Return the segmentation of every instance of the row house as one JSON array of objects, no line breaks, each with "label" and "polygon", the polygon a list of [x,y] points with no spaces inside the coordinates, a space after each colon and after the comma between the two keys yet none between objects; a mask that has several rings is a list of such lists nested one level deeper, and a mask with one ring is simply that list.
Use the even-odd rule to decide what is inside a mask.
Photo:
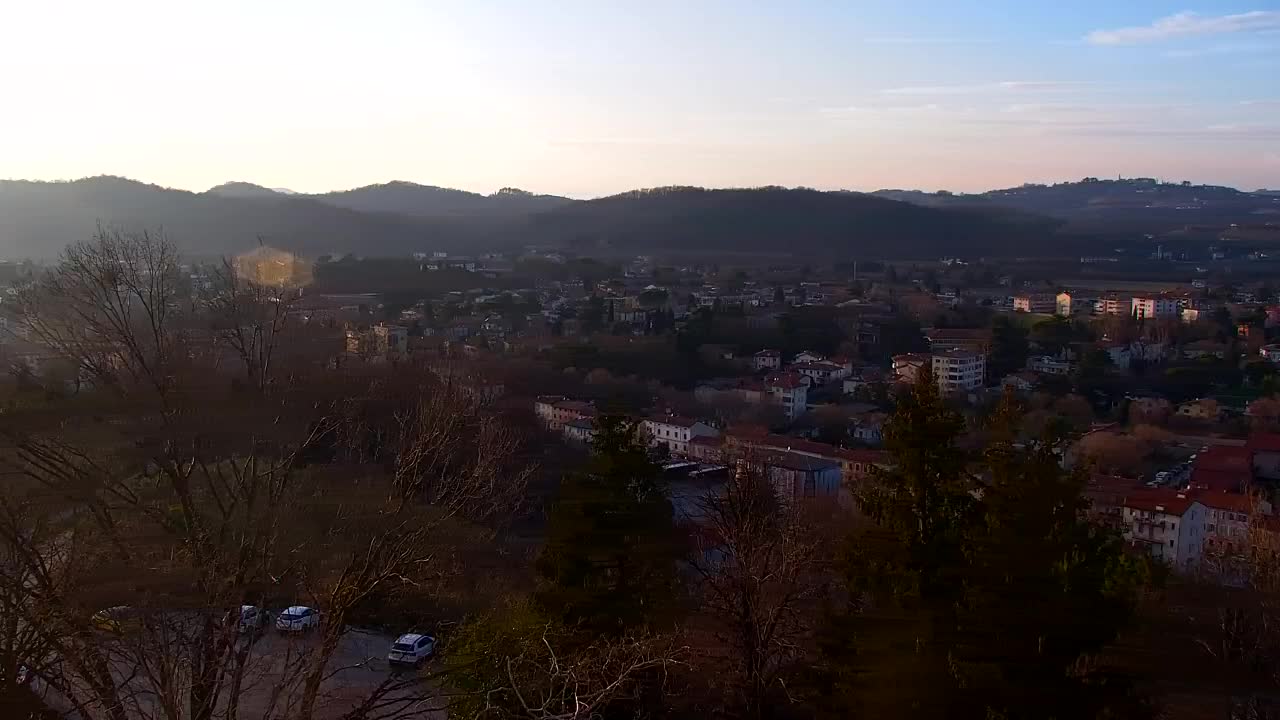
[{"label": "row house", "polygon": [[1184,493],[1163,489],[1133,491],[1125,498],[1122,517],[1123,537],[1131,546],[1145,550],[1150,556],[1167,564],[1173,569],[1184,572],[1195,569],[1199,564],[1206,539],[1204,528],[1208,510],[1204,505]]},{"label": "row house", "polygon": [[1053,314],[1057,308],[1057,300],[1054,295],[1046,293],[1017,294],[1013,299],[1013,308],[1015,312],[1046,314]]},{"label": "row house", "polygon": [[568,422],[577,420],[595,418],[597,411],[592,403],[572,400],[559,396],[540,396],[535,400],[534,409],[535,415],[542,421],[545,426],[554,431],[560,432]]},{"label": "row house", "polygon": [[671,415],[650,418],[643,421],[643,427],[648,435],[651,445],[664,445],[672,456],[684,457],[688,455],[690,442],[696,437],[720,435],[718,430],[698,420]]},{"label": "row house", "polygon": [[931,362],[930,355],[919,353],[909,353],[892,356],[892,363],[893,379],[898,383],[914,384],[918,380],[922,369]]},{"label": "row house", "polygon": [[843,379],[851,374],[851,370],[843,365],[823,360],[819,361],[805,362],[793,364],[790,369],[794,372],[812,379],[815,383],[824,384]]}]

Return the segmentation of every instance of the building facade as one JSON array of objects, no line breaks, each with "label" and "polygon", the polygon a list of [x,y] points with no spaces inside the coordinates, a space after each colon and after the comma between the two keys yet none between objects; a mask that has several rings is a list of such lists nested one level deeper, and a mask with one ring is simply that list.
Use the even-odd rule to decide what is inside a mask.
[{"label": "building facade", "polygon": [[985,356],[979,353],[960,350],[951,350],[932,356],[931,360],[933,377],[939,388],[944,393],[968,392],[983,387],[985,380]]}]

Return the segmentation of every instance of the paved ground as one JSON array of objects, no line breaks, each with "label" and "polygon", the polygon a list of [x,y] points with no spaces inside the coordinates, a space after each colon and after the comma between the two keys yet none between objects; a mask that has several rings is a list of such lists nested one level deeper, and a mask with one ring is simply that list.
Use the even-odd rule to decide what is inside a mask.
[{"label": "paved ground", "polygon": [[[394,637],[354,629],[346,634],[326,670],[327,674],[317,698],[315,717],[319,720],[340,717],[376,696],[377,708],[369,717],[389,720],[393,718],[438,720],[447,716],[431,685],[413,670],[393,667],[384,659]],[[299,668],[318,639],[315,634],[281,635],[272,630],[260,637],[254,644],[240,697],[240,718],[281,717],[300,697]],[[67,718],[76,718],[72,703],[36,679],[31,689],[52,708],[66,714]],[[149,696],[145,695],[145,684],[135,681],[140,704],[149,705]],[[122,675],[130,670],[122,660],[120,670]]]}]

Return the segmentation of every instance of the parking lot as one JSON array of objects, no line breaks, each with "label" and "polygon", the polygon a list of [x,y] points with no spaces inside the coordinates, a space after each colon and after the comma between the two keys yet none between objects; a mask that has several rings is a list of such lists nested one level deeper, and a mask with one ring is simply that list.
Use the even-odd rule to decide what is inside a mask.
[{"label": "parking lot", "polygon": [[[395,638],[381,633],[352,629],[343,636],[328,666],[315,703],[315,717],[323,720],[343,717],[375,695],[379,708],[370,716],[381,718],[444,718],[443,701],[437,697],[432,684],[411,669],[392,667],[386,660],[388,650]],[[287,635],[268,630],[253,643],[244,675],[244,683],[239,694],[239,713],[240,717],[273,718],[285,716],[301,698],[301,669],[319,640],[318,633]],[[71,718],[79,717],[72,702],[36,679],[30,687],[47,705]],[[160,711],[146,684],[136,679],[127,684],[133,691],[133,701],[143,708],[148,716]],[[120,659],[116,671],[121,678],[136,675],[128,660]]]}]

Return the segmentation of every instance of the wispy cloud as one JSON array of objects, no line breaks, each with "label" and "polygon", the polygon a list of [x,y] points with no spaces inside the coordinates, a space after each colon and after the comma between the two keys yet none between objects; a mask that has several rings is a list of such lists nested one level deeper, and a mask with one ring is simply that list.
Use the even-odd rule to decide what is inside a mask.
[{"label": "wispy cloud", "polygon": [[1271,99],[1253,99],[1243,100],[1239,102],[1240,105],[1250,107],[1269,108],[1273,107],[1280,108],[1280,98],[1275,98]]},{"label": "wispy cloud", "polygon": [[863,38],[864,42],[871,44],[912,45],[936,45],[959,44],[989,44],[996,41],[990,39],[966,37],[879,36]]},{"label": "wispy cloud", "polygon": [[1003,81],[990,83],[935,86],[910,86],[884,89],[880,91],[883,95],[906,96],[953,95],[964,95],[990,93],[1005,93],[1079,90],[1094,84],[1092,81],[1063,81],[1059,80],[1043,81]]},{"label": "wispy cloud", "polygon": [[1237,33],[1260,32],[1280,30],[1280,11],[1259,10],[1229,15],[1207,16],[1192,12],[1183,12],[1156,20],[1149,25],[1094,31],[1085,36],[1086,41],[1095,45],[1127,45],[1156,42],[1185,37]]}]

